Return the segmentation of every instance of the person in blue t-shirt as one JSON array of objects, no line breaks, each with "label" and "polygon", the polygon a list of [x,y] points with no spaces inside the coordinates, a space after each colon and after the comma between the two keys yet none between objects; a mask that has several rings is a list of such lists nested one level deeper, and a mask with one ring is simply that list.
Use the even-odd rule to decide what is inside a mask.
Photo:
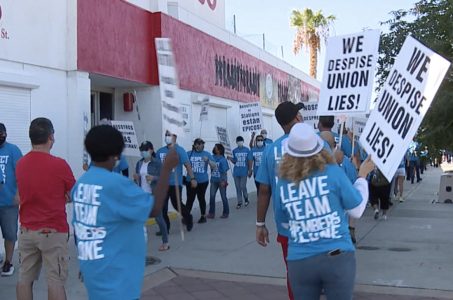
[{"label": "person in blue t-shirt", "polygon": [[260,183],[256,180],[257,173],[259,168],[261,164],[263,154],[266,146],[264,141],[264,137],[262,135],[258,135],[256,138],[256,147],[253,147],[250,152],[248,160],[253,166],[254,167],[250,166],[250,169],[253,169],[253,174],[257,191],[257,196],[259,193],[259,187]]},{"label": "person in blue t-shirt", "polygon": [[124,147],[123,137],[119,131],[109,125],[102,125],[91,128],[85,139],[85,147],[92,160],[92,166],[78,180],[71,191],[71,197],[74,204],[73,215],[73,223],[80,267],[88,294],[89,299],[114,299],[123,300],[140,298],[144,274],[146,249],[144,229],[144,225],[149,215],[157,216],[162,209],[166,194],[171,170],[176,166],[179,159],[175,149],[169,152],[163,165],[157,185],[153,196],[143,190],[132,181],[112,171]]},{"label": "person in blue t-shirt", "polygon": [[[273,143],[273,140],[268,138],[267,139],[268,134],[266,129],[262,129],[260,132],[260,135],[263,137],[264,145],[269,145]],[[250,149],[256,146],[255,133],[256,132],[252,132],[251,139],[249,143],[249,145]]]},{"label": "person in blue t-shirt", "polygon": [[193,218],[186,206],[182,202],[182,191],[183,177],[182,172],[183,166],[186,168],[188,176],[190,179],[190,184],[193,189],[197,186],[197,181],[194,175],[186,152],[183,147],[179,146],[177,143],[177,136],[166,130],[165,137],[165,142],[166,146],[162,147],[157,151],[156,156],[160,159],[162,163],[164,162],[167,154],[170,150],[174,148],[178,154],[179,158],[179,162],[174,171],[172,171],[169,181],[169,186],[166,200],[163,209],[163,216],[169,231],[170,229],[170,221],[168,215],[168,200],[170,200],[175,210],[178,210],[178,200],[176,192],[178,187],[180,212],[182,216],[182,222],[186,225],[187,231],[191,231],[193,227]]},{"label": "person in blue t-shirt", "polygon": [[[333,126],[334,128],[335,122],[335,117],[333,116],[319,116],[318,123],[318,127],[319,133],[326,132],[331,132],[335,140],[335,145],[339,143],[339,138],[338,133],[332,131]],[[333,148],[332,151],[334,150]]]},{"label": "person in blue t-shirt", "polygon": [[14,268],[11,262],[13,257],[15,244],[17,239],[18,223],[18,200],[16,176],[16,165],[18,161],[22,156],[20,149],[17,146],[6,141],[7,135],[6,126],[2,123],[0,123],[0,182],[4,182],[0,187],[0,227],[3,233],[5,252],[5,259],[1,271],[1,276],[11,276],[14,272]]},{"label": "person in blue t-shirt", "polygon": [[[274,217],[278,233],[277,242],[281,244],[283,258],[286,266],[286,260],[288,245],[289,230],[287,224],[284,220],[284,216],[281,210],[276,210],[278,201],[279,203],[280,196],[276,189],[276,180],[278,177],[278,165],[284,154],[282,141],[287,138],[288,134],[293,126],[298,123],[304,121],[300,112],[305,106],[301,103],[283,102],[275,109],[275,117],[282,128],[285,134],[270,145],[267,145],[262,157],[261,165],[257,172],[256,181],[260,183],[259,194],[257,204],[256,240],[262,246],[266,246],[269,242],[269,234],[265,224],[266,215],[270,204],[271,194],[272,193]],[[290,285],[288,280],[287,285],[289,298],[292,300],[293,298]]]},{"label": "person in blue t-shirt", "polygon": [[248,197],[247,186],[247,176],[251,178],[252,172],[249,161],[249,157],[250,149],[244,146],[244,139],[241,135],[236,138],[237,148],[233,149],[233,157],[227,157],[234,165],[233,172],[233,176],[235,184],[237,196],[237,204],[236,208],[239,209],[243,206],[243,198],[244,200],[245,207],[247,207],[249,203]]},{"label": "person in blue t-shirt", "polygon": [[416,141],[412,141],[409,145],[409,149],[407,151],[407,159],[409,163],[408,174],[407,174],[409,179],[408,180],[410,179],[412,184],[414,183],[415,174],[417,178],[417,183],[421,181],[422,180],[420,176],[420,163],[418,151],[419,151],[419,145]]},{"label": "person in blue t-shirt", "polygon": [[210,196],[210,204],[208,218],[213,219],[215,216],[215,198],[218,189],[220,191],[223,207],[223,212],[220,218],[228,218],[229,214],[229,207],[228,200],[226,195],[227,181],[227,172],[229,168],[228,162],[225,157],[225,147],[221,144],[215,144],[213,150],[214,158],[217,168],[211,169]]},{"label": "person in blue t-shirt", "polygon": [[353,185],[328,151],[324,150],[324,142],[309,124],[296,124],[292,128],[287,139],[283,140],[285,154],[279,167],[280,176],[276,186],[277,192],[281,195],[276,208],[282,212],[289,225],[290,238],[287,257],[289,278],[295,299],[319,299],[322,289],[326,295],[327,299],[352,299],[355,277],[355,250],[349,234],[347,215],[358,219],[363,213],[368,199],[368,184],[365,178],[374,167],[373,161],[369,158],[361,165],[358,178]]},{"label": "person in blue t-shirt", "polygon": [[196,196],[200,206],[200,211],[201,215],[198,223],[206,223],[206,201],[205,196],[207,188],[209,183],[208,166],[212,169],[210,170],[217,168],[213,157],[208,151],[204,151],[204,147],[205,143],[200,137],[194,140],[192,150],[187,152],[189,159],[195,178],[197,182],[197,186],[194,188],[189,184],[186,185],[187,197],[186,206],[190,214],[192,208]]}]

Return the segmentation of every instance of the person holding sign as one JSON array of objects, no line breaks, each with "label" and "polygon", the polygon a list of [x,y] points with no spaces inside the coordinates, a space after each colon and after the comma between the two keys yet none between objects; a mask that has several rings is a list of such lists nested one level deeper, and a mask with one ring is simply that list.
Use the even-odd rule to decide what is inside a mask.
[{"label": "person holding sign", "polygon": [[71,191],[71,195],[74,202],[73,222],[78,251],[78,259],[89,299],[139,299],[144,276],[146,251],[145,236],[143,227],[149,215],[156,216],[161,213],[167,190],[171,170],[177,165],[179,158],[175,150],[170,150],[167,154],[160,173],[160,177],[153,196],[143,190],[130,180],[112,171],[124,147],[123,137],[119,131],[111,126],[102,125],[91,128],[85,139],[85,146],[91,158],[93,164],[89,169],[76,183]]},{"label": "person holding sign", "polygon": [[[264,140],[264,145],[269,145],[273,143],[273,140],[268,138],[267,137],[267,131],[266,129],[262,129],[260,133]],[[255,146],[255,132],[252,132],[251,141],[250,139],[249,147],[252,148]]]},{"label": "person holding sign", "polygon": [[[277,242],[281,244],[283,259],[286,265],[289,232],[287,224],[284,220],[283,212],[277,209],[277,204],[280,200],[280,195],[276,188],[276,179],[279,175],[278,166],[284,154],[282,141],[287,138],[290,131],[294,125],[303,121],[303,118],[300,112],[305,106],[301,103],[295,104],[291,102],[287,101],[279,104],[275,111],[275,117],[285,134],[279,138],[272,144],[267,146],[262,157],[261,165],[257,172],[256,181],[260,183],[257,205],[256,240],[259,245],[266,247],[269,242],[269,234],[265,224],[265,220],[270,203],[272,193],[274,217],[278,234],[277,237]],[[294,300],[289,281],[287,281],[289,299]]]},{"label": "person holding sign", "polygon": [[215,144],[213,151],[215,163],[217,168],[211,169],[211,174],[210,197],[210,204],[209,213],[207,218],[212,219],[215,217],[215,199],[217,190],[221,190],[220,191],[223,207],[223,212],[220,218],[228,218],[229,214],[229,207],[228,200],[226,195],[227,181],[227,171],[229,170],[229,166],[227,161],[225,158],[225,147],[221,144]]},{"label": "person holding sign", "polygon": [[[169,178],[169,186],[165,203],[163,209],[163,216],[167,226],[168,231],[170,231],[170,221],[168,215],[168,200],[169,198],[175,210],[178,210],[178,200],[176,192],[176,186],[179,186],[179,199],[181,199],[182,187],[183,182],[182,169],[184,165],[190,178],[191,185],[194,189],[197,185],[197,182],[192,170],[186,151],[176,143],[177,137],[176,135],[166,131],[165,136],[165,141],[166,145],[157,151],[156,155],[164,164],[167,154],[174,148],[178,154],[179,162]],[[182,221],[187,227],[187,231],[191,231],[193,227],[193,218],[186,206],[180,200]]]},{"label": "person holding sign", "polygon": [[250,149],[244,146],[244,139],[241,135],[236,138],[237,148],[233,149],[233,157],[228,157],[229,160],[234,164],[233,173],[237,196],[237,204],[236,208],[239,209],[242,207],[244,199],[244,202],[246,208],[249,204],[247,188],[247,176],[250,177],[251,175],[251,169],[249,164],[250,154]]},{"label": "person holding sign", "polygon": [[324,142],[315,132],[311,125],[303,124],[295,124],[291,130],[289,136],[283,143],[285,154],[281,162],[279,169],[280,176],[276,186],[277,192],[281,195],[277,204],[277,209],[283,213],[286,220],[289,224],[290,235],[287,259],[290,284],[294,294],[294,299],[319,299],[323,289],[328,299],[352,299],[356,269],[355,250],[349,235],[347,214],[355,218],[360,218],[365,209],[368,198],[368,184],[365,178],[375,166],[369,157],[360,167],[357,180],[352,184],[331,155],[324,147]]},{"label": "person holding sign", "polygon": [[209,182],[208,170],[208,166],[212,169],[210,170],[217,168],[216,164],[212,155],[206,151],[204,151],[204,146],[205,142],[201,138],[197,138],[194,142],[191,151],[187,152],[189,159],[195,178],[197,182],[197,186],[194,188],[189,184],[186,185],[187,197],[186,207],[190,214],[196,196],[199,202],[201,216],[198,223],[206,223],[206,203],[205,196],[206,192]]}]

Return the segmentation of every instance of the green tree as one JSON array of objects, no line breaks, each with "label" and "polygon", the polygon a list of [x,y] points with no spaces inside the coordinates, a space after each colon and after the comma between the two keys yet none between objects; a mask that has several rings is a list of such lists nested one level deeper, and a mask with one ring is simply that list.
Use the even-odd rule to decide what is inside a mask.
[{"label": "green tree", "polygon": [[322,11],[314,12],[310,9],[306,8],[302,12],[298,10],[293,10],[290,21],[291,26],[297,29],[293,45],[293,51],[296,55],[304,46],[309,50],[310,60],[310,66],[309,75],[316,79],[317,71],[318,53],[321,49],[321,41],[327,39],[330,27],[335,19],[335,16],[331,15],[325,17],[322,13]]},{"label": "green tree", "polygon": [[[421,0],[414,4],[414,7],[408,10],[399,10],[391,12],[392,18],[382,23],[388,26],[388,32],[382,34],[380,48],[380,56],[378,60],[378,89],[380,89],[385,81],[393,64],[395,58],[399,52],[406,37],[410,34],[448,60],[453,62],[453,0]],[[417,140],[433,149],[453,149],[453,68],[450,68],[429,109],[419,129],[417,136]]]}]

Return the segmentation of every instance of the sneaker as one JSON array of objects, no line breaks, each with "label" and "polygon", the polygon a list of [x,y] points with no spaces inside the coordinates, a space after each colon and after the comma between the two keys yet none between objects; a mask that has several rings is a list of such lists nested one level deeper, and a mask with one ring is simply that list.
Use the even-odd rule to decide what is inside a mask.
[{"label": "sneaker", "polygon": [[400,203],[404,202],[404,200],[402,196],[399,196],[399,201]]},{"label": "sneaker", "polygon": [[9,261],[5,261],[5,262],[2,269],[1,276],[9,276],[13,275],[14,271],[14,267],[13,266]]},{"label": "sneaker", "polygon": [[208,219],[214,219],[215,217],[216,216],[212,213],[209,213],[207,216]]},{"label": "sneaker", "polygon": [[219,217],[223,219],[229,218],[228,217],[228,215],[227,214],[223,214]]},{"label": "sneaker", "polygon": [[374,213],[374,218],[376,221],[379,217],[379,211],[376,209]]},{"label": "sneaker", "polygon": [[191,231],[193,227],[193,216],[191,215],[189,215],[189,219],[187,221],[186,228],[187,226],[187,231]]},{"label": "sneaker", "polygon": [[208,222],[207,221],[206,217],[205,216],[201,216],[199,220],[198,221],[199,224],[204,223]]},{"label": "sneaker", "polygon": [[389,201],[389,205],[392,206],[393,206],[393,203],[390,199]]},{"label": "sneaker", "polygon": [[249,201],[247,200],[245,200],[245,206],[246,208],[249,204]]},{"label": "sneaker", "polygon": [[387,219],[387,215],[385,214],[382,215],[384,221],[388,220]]},{"label": "sneaker", "polygon": [[238,209],[242,208],[242,203],[238,203],[240,204],[237,204],[236,209]]}]

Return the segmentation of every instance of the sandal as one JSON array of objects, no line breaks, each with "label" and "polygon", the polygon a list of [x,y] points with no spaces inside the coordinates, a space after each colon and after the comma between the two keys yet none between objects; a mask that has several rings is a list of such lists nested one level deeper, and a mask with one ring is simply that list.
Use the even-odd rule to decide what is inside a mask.
[{"label": "sandal", "polygon": [[159,248],[158,251],[166,251],[170,249],[170,245],[166,244],[162,244]]}]

